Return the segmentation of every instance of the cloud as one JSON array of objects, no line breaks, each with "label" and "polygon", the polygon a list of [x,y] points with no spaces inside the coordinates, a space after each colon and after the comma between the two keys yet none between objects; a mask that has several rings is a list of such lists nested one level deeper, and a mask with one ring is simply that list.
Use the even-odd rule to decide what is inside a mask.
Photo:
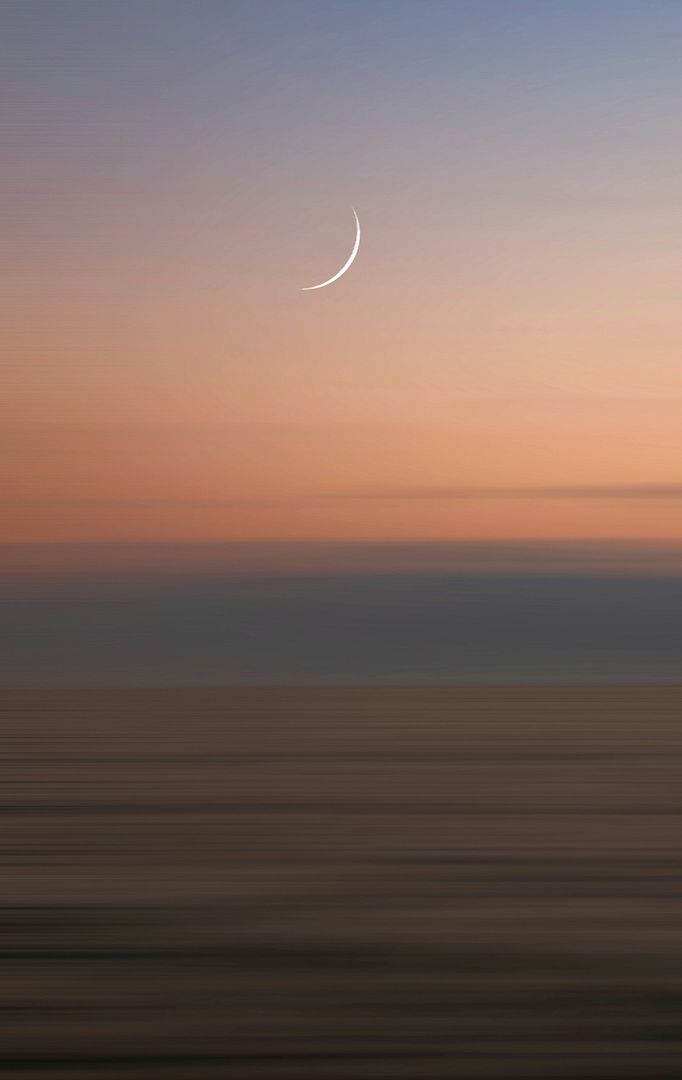
[{"label": "cloud", "polygon": [[117,498],[20,497],[0,500],[0,506],[8,509],[27,508],[134,509],[174,507],[192,509],[215,509],[267,504],[348,501],[393,501],[484,500],[612,500],[673,501],[682,500],[682,483],[666,483],[514,486],[510,485],[448,486],[410,485],[312,493],[280,494],[256,494],[249,496],[218,498],[159,498],[155,497]]},{"label": "cloud", "polygon": [[637,484],[560,485],[524,486],[410,486],[377,488],[344,493],[327,494],[319,497],[327,499],[369,500],[465,500],[469,499],[562,500],[682,500],[682,483],[669,483],[665,484],[645,483]]}]

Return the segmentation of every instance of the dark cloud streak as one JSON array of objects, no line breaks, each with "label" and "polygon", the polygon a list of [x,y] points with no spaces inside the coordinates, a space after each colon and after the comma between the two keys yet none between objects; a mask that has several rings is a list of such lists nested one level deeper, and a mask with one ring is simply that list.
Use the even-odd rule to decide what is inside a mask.
[{"label": "dark cloud streak", "polygon": [[466,500],[471,499],[494,500],[498,499],[531,500],[682,500],[682,483],[671,483],[665,484],[645,483],[638,484],[560,485],[528,486],[459,486],[448,487],[412,486],[379,488],[343,493],[336,493],[319,496],[326,499],[371,500]]}]

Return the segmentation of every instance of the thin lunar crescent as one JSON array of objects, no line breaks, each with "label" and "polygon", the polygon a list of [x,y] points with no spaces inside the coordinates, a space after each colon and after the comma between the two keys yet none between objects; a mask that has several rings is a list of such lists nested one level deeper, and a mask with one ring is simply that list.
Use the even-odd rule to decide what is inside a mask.
[{"label": "thin lunar crescent", "polygon": [[319,284],[312,286],[304,287],[299,291],[309,291],[319,289],[331,284],[337,280],[349,269],[356,257],[360,244],[361,233],[359,220],[355,208],[351,207],[355,218],[356,226],[356,236],[353,248],[349,257],[345,263],[337,273],[329,279]]}]

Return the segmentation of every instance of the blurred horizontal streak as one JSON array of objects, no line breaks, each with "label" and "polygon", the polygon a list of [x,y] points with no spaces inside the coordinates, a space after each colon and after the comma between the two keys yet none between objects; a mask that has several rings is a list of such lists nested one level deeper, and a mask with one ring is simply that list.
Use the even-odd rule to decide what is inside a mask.
[{"label": "blurred horizontal streak", "polygon": [[271,541],[254,539],[247,542],[106,542],[0,543],[0,584],[6,596],[45,596],[54,590],[66,596],[80,585],[96,585],[202,580],[247,575],[271,576],[370,573],[376,574],[443,573],[570,573],[663,574],[682,573],[682,542],[674,540],[554,540],[366,541]]},{"label": "blurred horizontal streak", "polygon": [[[463,814],[467,816],[528,815],[546,814],[548,810],[537,807],[512,804],[487,808],[468,803],[401,802],[397,803],[373,802],[346,803],[326,802],[223,803],[201,802],[146,803],[64,802],[57,800],[50,803],[21,803],[0,805],[0,815],[47,816],[55,817],[84,814],[93,815],[129,815],[136,816],[151,813],[155,815],[213,814],[222,815],[308,815],[381,815],[407,815],[446,816]],[[552,808],[552,813],[584,816],[607,815],[647,815],[662,816],[682,814],[682,805],[658,806],[654,804],[645,807],[628,805],[618,808],[603,808],[598,806]]]},{"label": "blurred horizontal streak", "polygon": [[681,687],[327,688],[1,691],[0,697],[3,797],[0,1020],[5,1028],[0,1064],[9,1078],[60,1075],[96,1078],[233,1077],[263,1080],[371,1080],[677,1078],[682,1070],[680,942]]},{"label": "blurred horizontal streak", "polygon": [[682,483],[610,484],[593,484],[522,486],[460,486],[442,487],[425,485],[419,486],[401,486],[332,493],[318,497],[331,499],[394,500],[486,499],[543,500],[568,499],[573,500],[593,499],[604,500],[618,499],[637,500],[682,500]]}]

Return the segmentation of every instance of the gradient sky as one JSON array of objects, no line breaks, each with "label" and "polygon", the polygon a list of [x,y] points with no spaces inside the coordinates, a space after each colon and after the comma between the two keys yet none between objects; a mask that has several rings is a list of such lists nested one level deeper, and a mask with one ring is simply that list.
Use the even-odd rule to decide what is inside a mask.
[{"label": "gradient sky", "polygon": [[[2,6],[3,251],[2,540],[94,540],[562,538],[682,538],[682,4],[657,0],[481,0],[456,2],[153,0],[5,0]],[[298,289],[335,273],[353,243],[352,203],[363,225],[363,245],[351,272],[329,289],[305,293]]]}]

